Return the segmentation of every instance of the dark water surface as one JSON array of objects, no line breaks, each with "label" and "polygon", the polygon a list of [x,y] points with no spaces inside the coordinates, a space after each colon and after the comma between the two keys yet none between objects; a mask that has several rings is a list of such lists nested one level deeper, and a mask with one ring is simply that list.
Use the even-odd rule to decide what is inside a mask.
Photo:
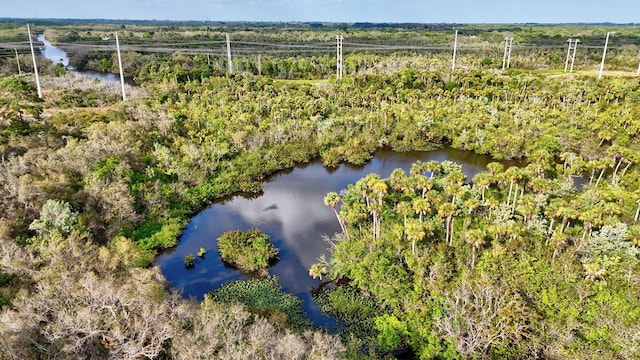
[{"label": "dark water surface", "polygon": [[[308,274],[308,269],[323,254],[328,256],[327,245],[323,240],[323,235],[329,236],[341,230],[332,210],[323,204],[323,199],[328,192],[338,192],[370,173],[376,173],[386,179],[395,168],[402,168],[408,173],[411,164],[418,160],[450,160],[460,163],[469,180],[476,174],[485,169],[486,164],[492,161],[491,157],[445,148],[427,152],[407,152],[399,153],[387,150],[380,151],[364,167],[356,167],[343,164],[336,169],[327,169],[317,160],[274,175],[264,183],[264,192],[261,196],[252,198],[237,196],[214,204],[191,219],[180,239],[177,247],[159,256],[156,260],[165,275],[174,287],[182,289],[185,296],[200,299],[208,292],[231,280],[247,279],[251,276],[225,266],[218,255],[216,239],[228,230],[246,230],[255,227],[270,235],[272,241],[280,250],[280,260],[270,269],[270,273],[277,275],[284,290],[301,298],[304,302],[304,309],[315,324],[331,328],[334,324],[333,320],[323,316],[312,302],[310,289],[319,285],[321,281],[312,279]],[[184,257],[189,254],[197,254],[200,246],[208,250],[204,259],[197,258],[194,268],[185,268]]]}]

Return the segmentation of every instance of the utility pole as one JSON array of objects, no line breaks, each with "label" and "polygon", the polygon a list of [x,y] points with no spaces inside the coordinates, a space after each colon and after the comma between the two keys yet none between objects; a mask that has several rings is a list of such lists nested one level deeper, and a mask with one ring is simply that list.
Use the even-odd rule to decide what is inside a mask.
[{"label": "utility pole", "polygon": [[512,43],[514,38],[512,37],[510,37],[509,40],[509,48],[507,60],[507,68],[511,67],[510,66],[510,62],[512,49]]},{"label": "utility pole", "polygon": [[41,99],[43,98],[42,93],[41,85],[40,84],[38,71],[34,48],[33,45],[31,33],[29,25],[27,23],[27,28],[28,32],[30,45],[32,56],[36,81],[38,94],[39,98]]},{"label": "utility pole", "polygon": [[505,48],[503,58],[503,63],[502,70],[505,70],[505,68],[509,68],[510,64],[510,61],[511,53],[513,37],[505,37]]},{"label": "utility pole", "polygon": [[233,74],[233,68],[231,54],[230,42],[230,38],[228,33],[226,33],[226,39],[227,53],[228,65],[228,69],[230,74]]},{"label": "utility pole", "polygon": [[120,48],[119,43],[118,34],[119,33],[115,32],[116,45],[117,49],[118,60],[120,73],[120,79],[121,85],[122,97],[123,101],[126,101],[126,97],[124,79],[122,63]]},{"label": "utility pole", "polygon": [[606,55],[607,48],[609,40],[610,34],[614,33],[612,32],[607,32],[604,48],[603,53],[602,59],[599,72],[598,79],[601,79],[603,72],[604,68],[604,64]]},{"label": "utility pole", "polygon": [[572,74],[575,61],[576,54],[578,42],[580,42],[579,38],[574,40],[574,45],[572,58],[571,62],[570,71],[568,71]]},{"label": "utility pole", "polygon": [[454,44],[453,54],[452,63],[452,72],[455,71],[456,59],[457,48],[458,30],[455,31]]},{"label": "utility pole", "polygon": [[337,80],[342,80],[343,70],[343,43],[344,37],[340,35],[338,35],[337,37],[336,35],[337,49],[337,71],[336,76]]},{"label": "utility pole", "polygon": [[262,55],[258,54],[257,64],[258,70],[258,75],[261,76],[261,71],[262,67],[261,60],[261,56]]},{"label": "utility pole", "polygon": [[19,70],[19,75],[22,75],[19,59],[18,53],[16,48],[15,50],[14,48],[15,52],[16,58],[18,70]]}]

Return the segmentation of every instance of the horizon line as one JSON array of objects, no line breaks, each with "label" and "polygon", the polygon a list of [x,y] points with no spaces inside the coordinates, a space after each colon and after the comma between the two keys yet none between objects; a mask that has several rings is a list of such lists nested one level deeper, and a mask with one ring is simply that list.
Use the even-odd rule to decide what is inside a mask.
[{"label": "horizon line", "polygon": [[0,17],[0,22],[7,21],[71,21],[90,22],[94,21],[99,22],[141,22],[174,23],[225,24],[229,23],[240,24],[252,23],[257,24],[322,24],[349,25],[362,24],[383,25],[387,24],[400,25],[504,25],[589,25],[612,26],[634,26],[640,24],[635,22],[627,22],[619,23],[607,21],[603,22],[437,22],[389,21],[380,22],[370,21],[336,21],[314,20],[188,20],[184,19],[180,20],[170,19],[124,19],[102,18],[48,18],[26,17]]}]

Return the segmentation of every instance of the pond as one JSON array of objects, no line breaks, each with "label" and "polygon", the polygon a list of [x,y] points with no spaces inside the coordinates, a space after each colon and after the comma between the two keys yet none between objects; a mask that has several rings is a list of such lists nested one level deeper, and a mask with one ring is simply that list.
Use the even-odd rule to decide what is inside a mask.
[{"label": "pond", "polygon": [[[401,168],[408,172],[414,161],[449,160],[462,164],[464,172],[469,180],[493,160],[489,157],[447,148],[426,152],[396,152],[381,149],[365,166],[359,167],[343,164],[333,169],[326,168],[317,160],[274,175],[265,182],[263,194],[256,197],[235,196],[215,203],[192,218],[180,238],[178,246],[159,256],[156,260],[171,285],[184,291],[184,296],[200,299],[208,292],[219,287],[226,282],[241,279],[249,279],[249,275],[228,267],[221,260],[217,251],[217,238],[227,231],[257,228],[270,235],[272,241],[280,250],[279,261],[269,269],[270,273],[277,275],[284,290],[301,298],[304,302],[304,309],[312,321],[317,325],[330,328],[335,325],[334,320],[322,315],[312,301],[310,290],[322,282],[308,276],[308,269],[322,255],[328,255],[328,244],[322,239],[341,230],[332,210],[324,204],[323,199],[328,192],[338,192],[370,173],[375,173],[384,178],[388,177],[394,169]],[[187,268],[184,263],[184,257],[189,254],[197,254],[200,246],[208,251],[203,259],[197,258],[194,268]]]}]

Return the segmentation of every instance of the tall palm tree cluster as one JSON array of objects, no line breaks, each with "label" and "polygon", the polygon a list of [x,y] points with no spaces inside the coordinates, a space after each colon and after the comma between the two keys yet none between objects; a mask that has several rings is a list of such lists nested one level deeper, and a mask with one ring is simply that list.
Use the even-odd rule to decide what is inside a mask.
[{"label": "tall palm tree cluster", "polygon": [[[546,336],[545,323],[559,321],[554,315],[546,315],[533,324],[527,319],[537,311],[539,295],[533,294],[529,300],[521,298],[524,289],[555,287],[556,279],[509,279],[512,275],[508,263],[519,269],[535,257],[537,265],[550,272],[561,265],[570,270],[573,283],[562,284],[567,287],[588,286],[597,295],[603,285],[638,288],[637,279],[627,273],[624,277],[620,269],[633,273],[638,264],[640,226],[636,225],[639,193],[629,195],[621,184],[632,179],[624,170],[632,160],[614,152],[606,163],[601,159],[588,161],[575,154],[566,153],[557,164],[550,156],[541,156],[529,164],[505,168],[502,163],[493,162],[469,181],[459,165],[453,162],[419,161],[413,164],[408,174],[403,169],[395,169],[387,180],[375,174],[369,174],[338,195],[331,192],[324,201],[334,210],[344,232],[336,236],[336,245],[330,266],[325,262],[322,270],[335,280],[346,280],[364,294],[377,300],[382,311],[396,314],[408,330],[400,338],[420,352],[427,346],[418,334],[426,328],[440,336],[440,345],[453,341],[459,354],[476,355],[504,346],[521,346],[526,339],[523,330]],[[500,320],[511,324],[501,330],[485,317],[488,313],[479,300],[486,291],[502,292],[510,315]],[[411,313],[417,311],[424,314],[435,309],[444,317],[411,329]],[[465,336],[480,336],[461,329],[462,325],[495,332],[499,340],[489,337],[471,347]],[[479,322],[465,325],[450,317],[462,301],[471,303],[467,315]],[[621,297],[618,301],[626,306],[637,304],[637,300]],[[463,284],[470,298],[456,299]],[[380,324],[382,334],[389,329]],[[586,300],[586,306],[596,306]]]}]

